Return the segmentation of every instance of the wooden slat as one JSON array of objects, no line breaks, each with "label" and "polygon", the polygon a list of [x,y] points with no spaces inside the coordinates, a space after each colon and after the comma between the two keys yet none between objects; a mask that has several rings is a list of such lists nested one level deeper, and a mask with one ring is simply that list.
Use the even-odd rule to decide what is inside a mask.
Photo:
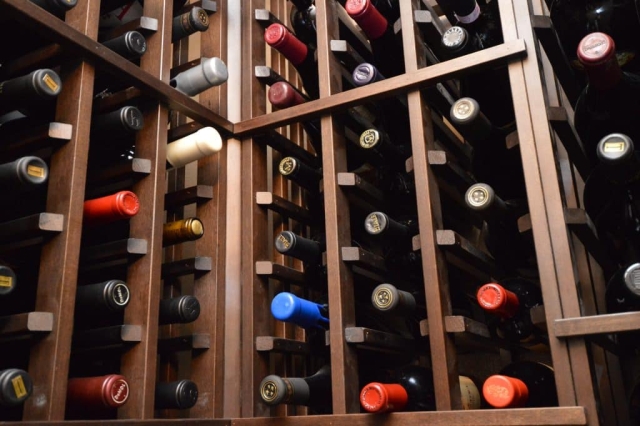
[{"label": "wooden slat", "polygon": [[[102,70],[117,75],[128,83],[139,88],[145,94],[202,123],[214,126],[223,133],[230,134],[235,130],[232,123],[214,113],[186,95],[179,92],[169,85],[165,76],[158,76],[144,71],[144,66],[139,68],[134,64],[88,37],[81,32],[65,25],[61,20],[51,19],[48,13],[32,3],[21,0],[5,0],[4,3],[15,12],[15,19],[22,23],[30,28],[37,27],[39,32],[51,40],[69,47],[70,50],[87,59]],[[143,57],[143,63],[154,56],[150,47]],[[147,39],[151,40],[158,35],[154,34]],[[171,22],[169,21],[168,28],[170,33]],[[170,47],[171,43],[166,41],[166,46]]]},{"label": "wooden slat", "polygon": [[73,126],[66,123],[56,122],[52,122],[11,133],[1,133],[0,155],[9,155],[14,157],[35,152],[43,148],[52,147],[56,148],[72,139]]},{"label": "wooden slat", "polygon": [[501,276],[503,274],[493,258],[478,249],[466,239],[454,231],[450,230],[438,230],[436,233],[436,241],[439,247],[466,262],[481,270],[485,271],[494,276]]},{"label": "wooden slat", "polygon": [[258,336],[255,343],[256,351],[263,352],[279,352],[293,354],[307,355],[311,352],[308,343],[294,340],[268,336]]},{"label": "wooden slat", "polygon": [[201,203],[213,199],[214,195],[214,187],[209,185],[197,185],[195,186],[186,188],[165,194],[164,200],[165,209],[170,210],[190,204],[197,203]]},{"label": "wooden slat", "polygon": [[132,259],[147,254],[149,250],[149,245],[147,240],[136,238],[129,238],[127,239],[119,240],[93,246],[83,247],[80,258],[83,263],[92,266],[96,263],[122,259]]},{"label": "wooden slat", "polygon": [[[180,336],[158,340],[158,353],[165,354],[183,351],[203,351],[211,348],[211,335],[207,333],[203,333],[184,336]],[[202,383],[202,376],[199,380],[195,380],[196,383]]]},{"label": "wooden slat", "polygon": [[366,349],[394,351],[400,353],[405,353],[415,351],[417,345],[415,341],[398,335],[362,327],[347,327],[345,330],[345,339],[347,343]]},{"label": "wooden slat", "polygon": [[256,203],[259,205],[267,208],[285,217],[290,218],[296,221],[311,225],[317,225],[322,219],[313,215],[311,211],[270,192],[259,192],[255,194]]},{"label": "wooden slat", "polygon": [[124,24],[119,25],[101,37],[101,41],[110,40],[131,31],[138,31],[145,37],[158,30],[158,22],[156,19],[144,16],[135,19]]},{"label": "wooden slat", "polygon": [[51,332],[53,329],[54,318],[52,313],[46,312],[30,312],[26,313],[0,317],[0,338],[3,339],[10,337],[16,337],[34,335]]},{"label": "wooden slat", "polygon": [[303,272],[289,267],[268,261],[257,261],[255,264],[255,271],[256,275],[263,276],[287,282],[303,285],[307,283],[307,278]]},{"label": "wooden slat", "polygon": [[[332,96],[311,101],[298,106],[293,110],[287,109],[251,119],[247,119],[235,124],[234,129],[236,136],[245,136],[269,129],[276,128],[297,121],[310,119],[326,113],[343,111],[350,107],[377,100],[381,98],[399,94],[412,90],[417,90],[473,71],[494,66],[523,56],[527,50],[522,40],[514,40],[476,53],[431,66],[372,84],[344,92],[333,94]],[[323,50],[319,48],[318,54]]]},{"label": "wooden slat", "polygon": [[75,352],[78,349],[89,349],[98,350],[108,346],[132,344],[141,342],[142,338],[142,327],[137,325],[131,325],[126,324],[114,326],[87,330],[75,332],[73,338],[73,347]]},{"label": "wooden slat", "polygon": [[[50,176],[47,197],[47,211],[64,216],[63,231],[42,247],[35,305],[35,311],[51,312],[55,318],[53,331],[31,348],[28,371],[38,384],[24,406],[23,421],[58,421],[64,419],[66,393],[65,392],[69,369],[69,356],[71,345],[81,231],[81,221],[83,205],[90,130],[94,69],[90,64],[74,62],[62,67],[63,89],[57,100],[55,121],[73,125],[72,139],[53,154],[49,167]],[[97,22],[99,14],[97,2],[82,2],[66,14],[66,23],[56,22],[58,26],[63,25],[67,28],[71,28],[88,35],[83,37],[90,41],[97,38],[97,27],[93,23]],[[30,2],[15,2],[49,21],[58,21]]]},{"label": "wooden slat", "polygon": [[32,215],[6,222],[0,224],[0,243],[10,243],[13,241],[17,241],[61,233],[64,229],[65,220],[63,214],[49,213],[39,213]]},{"label": "wooden slat", "polygon": [[579,172],[583,179],[587,178],[593,168],[590,158],[594,158],[595,154],[589,155],[585,152],[585,148],[582,144],[573,126],[569,121],[566,109],[562,107],[547,107],[547,113],[551,126],[560,139],[577,171]]},{"label": "wooden slat", "polygon": [[341,257],[344,262],[362,267],[366,269],[372,269],[376,271],[384,273],[388,272],[384,258],[359,247],[341,247]]},{"label": "wooden slat", "polygon": [[574,337],[601,334],[640,330],[640,312],[630,312],[626,313],[619,313],[559,319],[554,320],[553,327],[557,337]]},{"label": "wooden slat", "polygon": [[212,257],[193,257],[195,258],[184,259],[162,264],[161,275],[163,279],[174,278],[181,276],[192,274],[199,274],[211,271],[212,269]]}]

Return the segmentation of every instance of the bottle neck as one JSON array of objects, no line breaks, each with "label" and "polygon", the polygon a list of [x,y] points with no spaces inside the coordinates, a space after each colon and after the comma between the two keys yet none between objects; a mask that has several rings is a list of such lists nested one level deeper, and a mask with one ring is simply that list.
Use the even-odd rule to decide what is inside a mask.
[{"label": "bottle neck", "polygon": [[613,89],[618,86],[623,76],[622,71],[616,59],[616,55],[611,55],[611,58],[601,64],[593,65],[585,65],[584,67],[589,83],[589,88],[593,88],[597,91],[608,91]]},{"label": "bottle neck", "polygon": [[472,24],[478,20],[481,15],[481,10],[479,4],[474,0],[467,0],[463,1],[454,1],[454,12],[457,19],[459,23],[464,25],[468,25]]}]

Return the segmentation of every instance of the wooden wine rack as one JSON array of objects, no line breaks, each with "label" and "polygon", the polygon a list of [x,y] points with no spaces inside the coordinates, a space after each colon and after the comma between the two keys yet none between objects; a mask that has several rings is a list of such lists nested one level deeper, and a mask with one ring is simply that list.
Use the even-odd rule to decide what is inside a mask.
[{"label": "wooden wine rack", "polygon": [[[287,425],[629,425],[620,361],[605,334],[639,329],[640,313],[603,315],[604,285],[602,269],[609,266],[586,217],[579,212],[584,163],[570,123],[572,89],[541,1],[499,0],[504,38],[503,45],[428,67],[422,47],[422,25],[433,10],[431,1],[401,0],[401,26],[406,74],[361,88],[343,88],[339,54],[349,56],[350,49],[333,52],[332,45],[346,26],[363,38],[336,0],[316,0],[320,98],[294,108],[271,112],[266,97],[267,86],[280,76],[295,83],[295,69],[263,40],[265,24],[277,18],[288,25],[290,4],[284,0],[243,0],[240,16],[229,16],[228,0],[190,2],[215,7],[209,30],[201,35],[200,56],[227,59],[230,27],[241,22],[241,59],[240,80],[201,93],[197,101],[174,90],[168,84],[170,73],[198,64],[187,56],[190,39],[171,44],[171,0],[145,1],[144,17],[157,20],[157,29],[146,34],[149,48],[138,67],[97,43],[100,0],[80,0],[61,22],[26,0],[0,0],[0,11],[73,54],[61,66],[64,88],[56,107],[56,121],[71,126],[72,134],[54,146],[45,210],[50,226],[24,219],[29,231],[41,237],[41,253],[28,267],[39,271],[31,285],[36,289],[26,311],[11,312],[0,327],[0,335],[32,337],[19,343],[36,386],[15,424],[65,424],[66,383],[69,376],[75,290],[82,268],[82,203],[101,176],[88,168],[89,126],[92,110],[104,107],[92,97],[96,72],[111,74],[135,87],[116,96],[115,103],[142,96],[152,103],[145,111],[145,127],[136,138],[136,158],[132,169],[104,174],[110,182],[124,176],[124,183],[141,199],[141,212],[131,220],[129,238],[112,251],[127,263],[125,277],[133,295],[118,333],[123,347],[113,355],[133,387],[128,403],[118,410],[118,424]],[[482,328],[452,313],[448,268],[452,256],[480,276],[491,278],[494,265],[464,236],[444,228],[439,167],[447,165],[447,156],[437,152],[433,134],[434,122],[422,89],[486,68],[508,64],[530,210],[527,222],[535,243],[544,308],[535,314],[548,333],[550,354],[539,358],[553,363],[560,407],[462,411],[458,376],[470,361],[460,351],[463,340],[492,352],[491,369],[508,362],[508,351],[486,336]],[[358,366],[381,347],[400,354],[407,343],[379,331],[356,327],[354,266],[375,267],[375,259],[344,255],[352,240],[351,219],[357,215],[351,194],[366,190],[349,180],[345,155],[350,136],[339,116],[350,108],[393,96],[406,97],[411,134],[412,160],[420,234],[413,241],[422,258],[427,321],[420,323],[423,339],[418,357],[433,370],[437,411],[378,416],[359,414]],[[268,374],[298,376],[313,373],[324,362],[331,362],[333,414],[312,417],[304,407],[268,407],[259,401],[258,384]],[[311,353],[304,331],[275,321],[268,310],[273,295],[284,290],[312,298],[325,294],[331,310],[327,357]],[[291,260],[273,250],[273,236],[285,229],[307,234],[310,226],[326,236],[327,288],[309,287],[300,262]],[[228,139],[220,153],[183,168],[166,172],[166,143],[210,125]],[[293,152],[322,167],[324,211],[311,211],[305,203],[305,192],[276,173],[279,159]],[[155,382],[190,378],[198,384],[200,397],[194,409],[153,411]],[[199,320],[189,325],[157,326],[159,298],[193,293],[203,306]],[[162,249],[162,223],[193,215],[202,219],[206,232],[202,240]],[[320,119],[322,134],[322,157],[314,159],[300,121]],[[241,121],[228,121],[228,98],[236,96],[241,101]],[[2,77],[27,72],[35,66],[27,60],[9,64]],[[227,279],[226,262],[239,255],[240,282]],[[241,233],[230,239],[227,224],[239,220]],[[227,143],[241,144],[241,158],[228,154]],[[241,206],[234,202],[236,191],[241,190]],[[240,180],[229,174],[240,167]],[[478,364],[490,359],[478,354]]]}]

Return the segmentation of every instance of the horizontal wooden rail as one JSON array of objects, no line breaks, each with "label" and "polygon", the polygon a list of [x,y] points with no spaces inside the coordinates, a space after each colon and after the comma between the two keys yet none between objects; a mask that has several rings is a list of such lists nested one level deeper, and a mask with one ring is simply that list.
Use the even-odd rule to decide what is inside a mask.
[{"label": "horizontal wooden rail", "polygon": [[580,317],[560,319],[554,320],[554,328],[556,337],[577,337],[602,334],[640,330],[640,312],[630,312],[628,313],[620,313]]}]

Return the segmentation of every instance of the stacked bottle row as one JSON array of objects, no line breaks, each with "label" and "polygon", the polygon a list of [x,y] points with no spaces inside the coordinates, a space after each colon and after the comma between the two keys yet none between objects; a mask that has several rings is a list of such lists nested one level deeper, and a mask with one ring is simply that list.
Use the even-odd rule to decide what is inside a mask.
[{"label": "stacked bottle row", "polygon": [[[428,151],[430,166],[438,182],[444,224],[437,231],[464,241],[462,250],[449,249],[444,237],[438,248],[446,253],[453,317],[473,321],[486,331],[479,350],[494,357],[491,368],[469,360],[463,341],[456,347],[461,364],[460,384],[462,405],[465,409],[554,406],[558,404],[546,329],[535,317],[543,308],[532,234],[518,224],[529,213],[507,68],[501,67],[464,74],[424,90],[433,125],[435,143]],[[346,196],[348,208],[339,212],[339,233],[350,235],[351,244],[340,247],[339,259],[347,265],[353,284],[355,319],[343,332],[357,354],[358,380],[361,412],[435,411],[433,378],[429,367],[427,304],[424,281],[417,199],[423,191],[415,183],[408,101],[404,94],[357,105],[334,115],[345,137],[346,170],[337,172],[338,196]],[[269,280],[273,339],[285,338],[304,343],[307,362],[298,375],[268,374],[259,385],[260,402],[269,406],[305,406],[312,413],[332,413],[329,340],[333,331],[330,319],[330,285],[329,257],[325,214],[326,170],[320,119],[300,122],[310,149],[300,150],[292,127],[290,141],[279,133],[256,136],[254,142],[270,146],[274,153],[272,194],[256,193],[256,201],[271,211],[273,221],[272,258],[257,254],[256,273]],[[340,39],[330,43],[340,68],[331,71],[342,82],[342,91],[370,85],[405,73],[402,33],[399,29],[400,1],[344,1],[337,5]],[[287,109],[320,97],[314,2],[292,0],[289,8],[272,9],[268,20],[256,11],[256,17],[264,29],[264,39],[273,56],[270,76],[263,79],[268,101],[274,109]],[[421,26],[417,40],[426,65],[433,65],[502,44],[498,2],[444,1],[438,2],[443,11],[452,11],[450,20],[433,15],[435,22]],[[513,363],[496,355],[497,348],[508,348],[511,356],[523,360]],[[296,358],[297,352],[270,355],[277,362]],[[368,46],[357,37],[360,31],[367,36]],[[287,73],[287,67],[294,67],[297,74]],[[342,11],[354,21],[342,19]],[[532,348],[542,355],[530,356]],[[273,413],[288,413],[280,407]],[[358,333],[376,337],[356,337]]]},{"label": "stacked bottle row", "polygon": [[[2,213],[3,238],[1,251],[0,301],[7,325],[25,316],[46,321],[35,331],[3,331],[13,347],[0,358],[2,385],[0,420],[18,420],[29,415],[30,397],[42,399],[43,395],[32,390],[47,388],[40,374],[30,375],[30,354],[39,344],[38,333],[45,335],[59,319],[49,312],[37,312],[41,290],[37,284],[44,269],[39,258],[55,236],[69,226],[79,238],[79,257],[70,261],[77,270],[77,290],[65,310],[72,317],[71,344],[66,348],[68,367],[64,419],[107,419],[119,417],[118,410],[143,391],[141,383],[124,373],[126,353],[144,342],[144,329],[196,322],[202,309],[197,297],[187,294],[148,300],[159,314],[148,325],[128,322],[127,306],[135,299],[146,298],[144,280],[130,270],[144,258],[204,237],[206,222],[195,215],[174,220],[168,215],[156,246],[131,230],[136,217],[162,214],[162,204],[144,190],[144,179],[156,181],[156,172],[164,180],[166,171],[177,170],[221,151],[223,143],[220,133],[212,127],[198,126],[171,139],[166,148],[166,165],[155,171],[154,160],[140,155],[138,146],[149,145],[147,117],[159,104],[125,81],[97,69],[93,83],[93,103],[84,111],[90,111],[89,139],[78,143],[88,148],[87,164],[74,164],[64,173],[87,173],[69,197],[83,196],[82,216],[67,218],[48,212],[51,198],[60,196],[59,174],[49,178],[50,167],[78,130],[70,124],[56,121],[60,110],[68,106],[57,100],[73,89],[69,70],[76,66],[70,54],[39,34],[18,26],[15,20],[2,28],[21,42],[5,44],[0,50],[1,75],[0,80],[0,137],[3,142],[0,169],[0,185],[11,200]],[[139,66],[158,27],[158,20],[143,16],[144,1],[106,1],[100,2],[98,43]],[[229,75],[225,64],[219,57],[202,58],[190,67],[183,67],[166,83],[191,97],[225,83]],[[171,380],[158,376],[155,382],[155,410],[192,408],[198,400],[198,385],[190,379]],[[210,10],[181,0],[173,3],[174,16],[170,30],[172,42],[186,41],[190,35],[208,30]],[[37,5],[53,15],[50,19],[62,19],[87,5],[74,1],[33,1]],[[62,260],[53,268],[66,268]],[[159,129],[166,132],[167,122]],[[58,394],[66,389],[53,389]],[[159,280],[152,287],[162,286]]]}]

